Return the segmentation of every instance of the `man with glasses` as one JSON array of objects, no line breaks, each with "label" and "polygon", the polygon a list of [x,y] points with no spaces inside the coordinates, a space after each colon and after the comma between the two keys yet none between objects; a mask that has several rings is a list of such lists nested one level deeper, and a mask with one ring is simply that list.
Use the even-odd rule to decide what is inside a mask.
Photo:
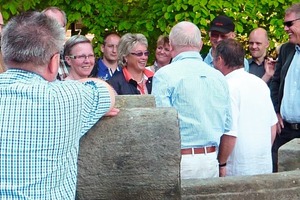
[{"label": "man with glasses", "polygon": [[[233,23],[232,19],[227,16],[223,15],[222,15],[215,17],[212,21],[210,25],[209,32],[210,41],[212,46],[204,60],[204,62],[205,62],[212,67],[214,67],[213,62],[213,55],[215,51],[216,47],[221,40],[230,38],[234,39],[236,35],[234,31],[235,27],[234,23]],[[244,67],[245,71],[249,71],[249,65],[247,59],[244,59]]]},{"label": "man with glasses", "polygon": [[39,12],[28,12],[19,15],[11,19],[3,29],[1,43],[4,62],[8,70],[0,75],[0,108],[1,112],[0,119],[1,134],[0,147],[0,167],[1,171],[0,186],[0,193],[1,199],[75,199],[77,176],[77,162],[80,138],[104,115],[116,116],[119,110],[113,108],[115,100],[114,91],[107,83],[99,79],[86,79],[79,81],[56,81],[60,57],[59,52],[62,48],[65,37],[65,32],[56,21]]},{"label": "man with glasses", "polygon": [[284,24],[284,29],[289,37],[289,42],[282,45],[280,51],[274,75],[270,86],[272,99],[278,119],[277,128],[277,135],[272,147],[273,165],[273,172],[278,172],[278,149],[284,144],[295,138],[300,138],[300,90],[299,92],[300,84],[300,69],[299,71],[300,56],[300,3],[294,4],[285,11]]},{"label": "man with glasses", "polygon": [[[41,12],[43,13],[49,17],[55,19],[64,29],[66,32],[67,19],[66,14],[64,11],[57,7],[49,7],[45,9]],[[60,66],[58,70],[57,80],[64,80],[69,74],[68,70],[64,62],[62,51],[60,55],[61,57],[60,62]]]},{"label": "man with glasses", "polygon": [[103,55],[102,59],[100,58],[98,59],[96,64],[91,74],[92,74],[93,77],[97,77],[102,79],[103,80],[108,80],[112,77],[115,72],[121,71],[121,67],[119,66],[118,65],[118,55],[117,50],[120,39],[120,35],[118,33],[114,32],[108,32],[104,37],[104,41],[102,45],[101,46],[101,51]]}]

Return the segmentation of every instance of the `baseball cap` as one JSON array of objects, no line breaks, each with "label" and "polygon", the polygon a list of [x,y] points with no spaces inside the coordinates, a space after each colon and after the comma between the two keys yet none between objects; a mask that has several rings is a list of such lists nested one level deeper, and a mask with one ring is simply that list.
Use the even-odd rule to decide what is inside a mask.
[{"label": "baseball cap", "polygon": [[216,31],[227,34],[225,33],[233,32],[235,28],[235,26],[231,18],[230,18],[226,16],[221,15],[216,17],[212,20],[209,31]]}]

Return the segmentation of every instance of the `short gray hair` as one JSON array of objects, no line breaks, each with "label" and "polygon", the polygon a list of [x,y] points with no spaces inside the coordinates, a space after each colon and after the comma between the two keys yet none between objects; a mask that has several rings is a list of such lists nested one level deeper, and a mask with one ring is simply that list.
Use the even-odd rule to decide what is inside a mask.
[{"label": "short gray hair", "polygon": [[63,48],[63,44],[65,39],[65,32],[63,28],[59,25],[57,21],[46,16],[46,15],[39,12],[25,12],[11,19],[4,28],[2,32],[1,45],[4,63],[10,67],[8,63],[12,62],[16,64],[23,64],[30,63],[36,65],[43,65],[48,64],[52,56],[57,53]]},{"label": "short gray hair", "polygon": [[199,29],[196,25],[192,23],[187,21],[183,21],[176,24],[171,30],[169,35],[169,39],[172,46],[173,47],[175,48],[192,47],[201,49],[201,33]]},{"label": "short gray hair", "polygon": [[121,37],[118,47],[118,61],[119,65],[123,67],[124,66],[126,65],[125,59],[124,58],[131,53],[131,51],[135,45],[139,43],[139,44],[146,45],[144,46],[148,47],[148,42],[145,36],[142,34],[136,33],[138,34],[127,33]]},{"label": "short gray hair", "polygon": [[64,28],[67,24],[67,17],[65,12],[59,8],[57,7],[50,7],[46,8],[41,12],[47,15],[46,13],[47,11],[51,11],[55,13],[59,12],[60,13],[62,14],[64,22],[64,26],[63,26]]},{"label": "short gray hair", "polygon": [[66,56],[70,56],[70,52],[71,52],[73,47],[78,44],[83,43],[87,43],[91,44],[91,41],[89,39],[82,35],[75,35],[71,37],[66,41],[64,49],[64,57]]}]

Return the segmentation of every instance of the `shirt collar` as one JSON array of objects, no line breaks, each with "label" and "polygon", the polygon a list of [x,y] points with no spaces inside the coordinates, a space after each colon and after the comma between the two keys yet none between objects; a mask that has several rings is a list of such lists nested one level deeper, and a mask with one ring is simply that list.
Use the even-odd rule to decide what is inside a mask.
[{"label": "shirt collar", "polygon": [[[127,71],[127,67],[123,67],[123,73],[126,81],[129,82],[130,80],[134,80],[132,77],[132,76],[128,70]],[[143,72],[144,79],[147,80],[149,79],[147,78],[153,77],[154,74],[151,70],[145,69]]]},{"label": "shirt collar", "polygon": [[300,46],[298,44],[295,46],[295,50],[299,53],[300,53]]}]

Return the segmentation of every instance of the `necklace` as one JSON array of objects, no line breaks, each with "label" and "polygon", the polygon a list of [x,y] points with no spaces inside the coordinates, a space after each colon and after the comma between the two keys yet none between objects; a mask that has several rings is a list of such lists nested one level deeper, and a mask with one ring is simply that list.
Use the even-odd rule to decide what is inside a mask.
[{"label": "necklace", "polygon": [[137,83],[137,84],[141,84],[144,80],[144,77],[142,77],[142,79],[138,82]]}]

